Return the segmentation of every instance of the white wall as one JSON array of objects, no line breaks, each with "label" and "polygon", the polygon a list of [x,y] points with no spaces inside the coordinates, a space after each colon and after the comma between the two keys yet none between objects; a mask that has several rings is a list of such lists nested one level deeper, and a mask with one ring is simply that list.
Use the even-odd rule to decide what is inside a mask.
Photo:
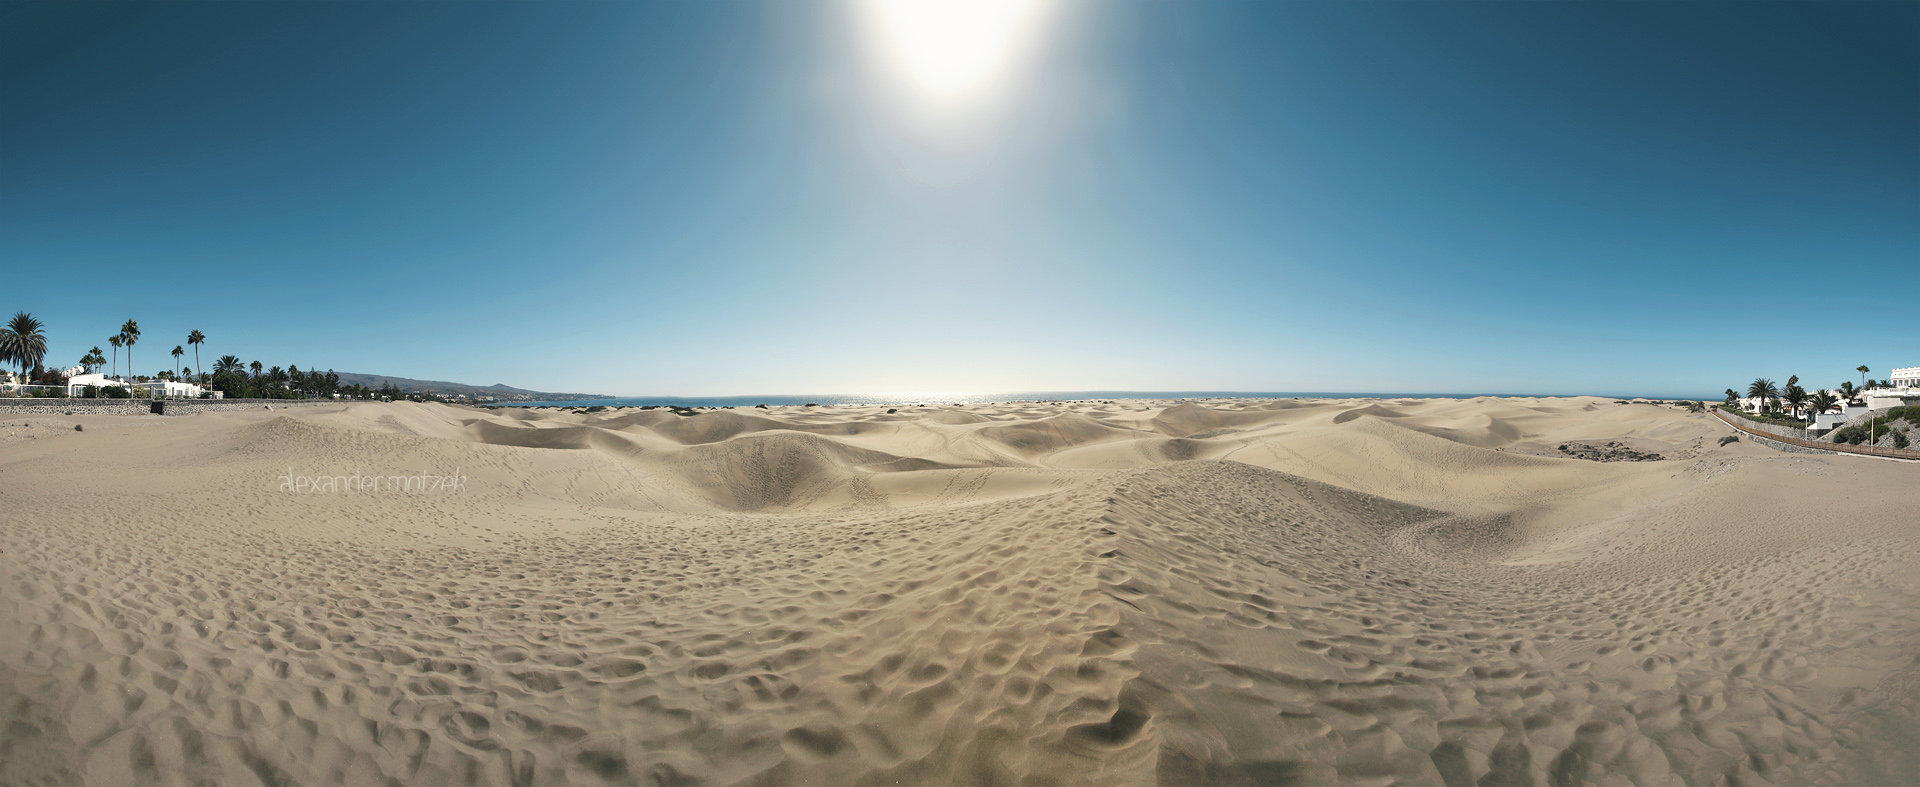
[{"label": "white wall", "polygon": [[1920,391],[1904,392],[1898,392],[1887,389],[1875,389],[1882,393],[1866,395],[1865,400],[1869,409],[1882,409],[1910,405],[1920,404]]}]

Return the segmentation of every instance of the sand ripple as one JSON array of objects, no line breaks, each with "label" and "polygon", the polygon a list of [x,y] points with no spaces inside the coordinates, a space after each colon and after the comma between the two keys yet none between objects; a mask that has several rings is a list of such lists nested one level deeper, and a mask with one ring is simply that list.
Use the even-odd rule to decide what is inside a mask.
[{"label": "sand ripple", "polygon": [[[1739,443],[1688,460],[1607,465],[1504,451],[1528,442],[1626,437],[1691,451],[1718,427],[1677,411],[1590,399],[1463,402],[1194,403],[732,413],[486,413],[430,406],[360,405],[292,415],[224,414],[164,422],[85,416],[86,433],[49,432],[0,458],[0,731],[0,784],[590,784],[1515,785],[1905,784],[1920,767],[1920,567],[1917,468],[1864,459],[1794,457]],[[459,469],[472,477],[462,495],[287,495],[269,481],[283,466],[311,472]]]}]

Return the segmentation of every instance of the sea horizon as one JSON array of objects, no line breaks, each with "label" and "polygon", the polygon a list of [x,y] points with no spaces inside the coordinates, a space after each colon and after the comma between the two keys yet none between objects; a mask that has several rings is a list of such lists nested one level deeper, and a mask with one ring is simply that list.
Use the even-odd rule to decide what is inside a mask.
[{"label": "sea horizon", "polygon": [[1062,401],[1202,399],[1406,399],[1469,399],[1481,397],[1512,398],[1564,398],[1582,396],[1622,399],[1717,401],[1717,397],[1644,394],[1582,393],[1500,393],[1490,392],[1458,393],[1298,391],[1290,392],[1192,391],[1137,391],[1097,390],[966,394],[829,394],[803,395],[781,394],[691,397],[681,396],[646,396],[489,403],[497,407],[584,406],[621,407],[648,406],[702,408],[751,407],[761,404],[772,406],[807,406],[940,405]]}]

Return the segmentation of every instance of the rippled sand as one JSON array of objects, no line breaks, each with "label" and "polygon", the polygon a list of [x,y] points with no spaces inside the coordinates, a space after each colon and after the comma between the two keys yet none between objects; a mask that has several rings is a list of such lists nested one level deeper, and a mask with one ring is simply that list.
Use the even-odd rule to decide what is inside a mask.
[{"label": "rippled sand", "polygon": [[[1911,785],[1920,763],[1920,465],[1717,444],[1726,427],[1673,407],[1581,399],[1141,402],[713,411],[483,411],[434,405],[364,404],[184,417],[23,417],[6,423],[0,465],[0,785],[931,784]],[[283,476],[457,475],[458,489],[285,492]],[[1599,463],[1564,457],[1565,444],[1624,445],[1664,461]]]}]

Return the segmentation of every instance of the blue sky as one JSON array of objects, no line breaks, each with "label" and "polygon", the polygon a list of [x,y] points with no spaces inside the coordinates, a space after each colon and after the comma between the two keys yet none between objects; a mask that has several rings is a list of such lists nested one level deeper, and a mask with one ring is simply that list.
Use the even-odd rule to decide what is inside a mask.
[{"label": "blue sky", "polygon": [[[1827,384],[1920,361],[1920,5],[1908,3],[1065,3],[1034,6],[1010,32],[950,40],[905,39],[877,3],[7,3],[0,10],[0,312],[29,311],[48,324],[51,360],[70,363],[133,317],[144,330],[134,356],[144,374],[172,366],[167,352],[195,328],[209,334],[202,361],[228,353],[279,365],[628,395],[1119,389],[1709,394],[1761,375]],[[957,99],[911,59],[929,50],[992,68]]]}]

